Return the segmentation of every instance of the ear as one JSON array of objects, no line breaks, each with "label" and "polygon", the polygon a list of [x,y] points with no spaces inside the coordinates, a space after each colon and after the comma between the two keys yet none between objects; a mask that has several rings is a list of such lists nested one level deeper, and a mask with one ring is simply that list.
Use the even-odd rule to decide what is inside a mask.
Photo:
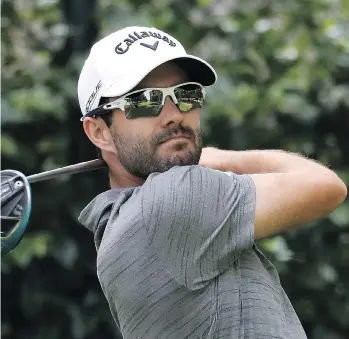
[{"label": "ear", "polygon": [[110,152],[116,154],[116,150],[114,142],[109,128],[102,119],[96,118],[86,117],[83,121],[83,126],[85,133],[91,142],[97,147],[102,150],[106,152]]}]

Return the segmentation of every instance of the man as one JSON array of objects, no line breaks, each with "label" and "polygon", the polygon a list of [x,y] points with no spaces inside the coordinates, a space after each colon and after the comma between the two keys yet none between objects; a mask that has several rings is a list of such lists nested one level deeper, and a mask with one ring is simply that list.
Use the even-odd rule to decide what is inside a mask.
[{"label": "man", "polygon": [[112,314],[124,338],[175,338],[274,338],[301,339],[306,337],[298,318],[280,283],[277,271],[255,244],[255,240],[270,236],[323,217],[332,211],[346,198],[346,187],[336,174],[321,164],[298,155],[276,150],[236,152],[203,147],[200,132],[200,112],[205,100],[205,87],[215,84],[217,77],[213,67],[199,58],[187,55],[180,42],[168,34],[154,28],[140,27],[127,27],[104,38],[94,45],[81,73],[78,90],[84,130],[88,138],[98,149],[109,168],[111,189],[97,196],[81,213],[79,221],[94,233],[94,239],[97,250],[97,274]]}]

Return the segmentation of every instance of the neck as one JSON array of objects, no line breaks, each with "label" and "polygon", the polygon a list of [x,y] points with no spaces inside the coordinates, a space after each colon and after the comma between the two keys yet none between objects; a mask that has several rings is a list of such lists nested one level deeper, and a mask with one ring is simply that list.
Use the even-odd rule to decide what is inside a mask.
[{"label": "neck", "polygon": [[112,153],[105,152],[103,155],[104,161],[108,164],[109,174],[110,186],[113,190],[115,188],[132,187],[141,186],[145,181],[131,174],[125,169],[116,155]]},{"label": "neck", "polygon": [[141,186],[144,182],[144,180],[132,175],[125,170],[123,169],[117,173],[116,172],[115,170],[109,169],[109,175],[110,185],[112,189],[116,188],[131,187]]}]

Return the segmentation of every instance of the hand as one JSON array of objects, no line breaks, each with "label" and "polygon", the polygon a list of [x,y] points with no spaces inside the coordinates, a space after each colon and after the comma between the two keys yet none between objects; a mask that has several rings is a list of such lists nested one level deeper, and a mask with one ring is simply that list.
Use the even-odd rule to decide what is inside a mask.
[{"label": "hand", "polygon": [[222,171],[226,171],[227,165],[228,156],[229,152],[212,147],[205,147],[207,148],[203,148],[201,157],[199,163],[200,166]]}]

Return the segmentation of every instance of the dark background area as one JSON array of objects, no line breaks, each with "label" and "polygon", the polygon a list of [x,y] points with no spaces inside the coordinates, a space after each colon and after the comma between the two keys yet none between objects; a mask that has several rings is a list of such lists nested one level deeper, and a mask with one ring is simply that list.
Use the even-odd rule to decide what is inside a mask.
[{"label": "dark background area", "polygon": [[[257,1],[207,0],[156,1],[124,0],[40,0],[33,1],[3,0],[1,6],[1,83],[1,169],[16,169],[28,175],[95,158],[96,152],[83,133],[76,91],[79,72],[92,44],[104,35],[128,25],[154,26],[173,35],[182,42],[189,52],[205,58],[217,68],[219,82],[207,91],[208,101],[203,113],[204,143],[233,150],[278,148],[301,153],[329,165],[349,185],[349,3],[345,0],[334,2],[322,0]],[[77,223],[77,217],[84,206],[99,193],[108,189],[107,172],[101,170],[34,184],[32,213],[27,234],[18,247],[1,261],[1,333],[3,339],[114,339],[118,336],[96,275],[96,255],[92,234]],[[279,270],[283,285],[291,300],[310,339],[349,339],[349,199],[328,217],[294,231],[263,240],[260,245]]]}]

